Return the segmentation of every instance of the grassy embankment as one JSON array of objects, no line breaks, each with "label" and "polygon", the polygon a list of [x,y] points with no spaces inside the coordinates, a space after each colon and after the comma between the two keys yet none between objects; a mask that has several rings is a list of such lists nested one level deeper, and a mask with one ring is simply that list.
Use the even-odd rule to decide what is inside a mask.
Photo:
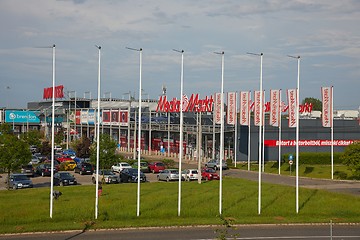
[{"label": "grassy embankment", "polygon": [[[83,186],[55,187],[56,190],[60,190],[63,194],[58,200],[54,200],[53,211],[53,218],[49,218],[49,188],[44,188],[4,191],[0,191],[0,233],[62,230],[96,228],[110,228],[156,226],[223,224],[219,216],[219,181],[212,181],[201,184],[194,182],[183,182],[182,187],[181,217],[177,216],[178,204],[178,182],[167,183],[161,182],[141,184],[141,195],[140,216],[136,217],[136,200],[137,184],[127,184],[107,185],[103,186],[103,194],[99,199],[99,216],[97,220],[94,219],[95,194],[95,186]],[[331,220],[335,223],[360,222],[360,202],[358,197],[310,189],[300,189],[299,198],[300,212],[296,214],[295,205],[295,188],[264,183],[262,189],[262,211],[258,216],[258,183],[250,181],[225,177],[223,181],[223,205],[222,218],[231,219],[233,224],[276,223],[327,223]]]}]

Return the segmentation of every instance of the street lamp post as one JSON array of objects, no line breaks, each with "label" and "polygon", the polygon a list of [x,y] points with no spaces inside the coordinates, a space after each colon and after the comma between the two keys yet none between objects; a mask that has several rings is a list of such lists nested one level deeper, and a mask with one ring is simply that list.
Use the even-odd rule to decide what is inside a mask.
[{"label": "street lamp post", "polygon": [[224,151],[223,153],[224,145],[224,117],[224,104],[223,95],[224,89],[223,91],[224,85],[224,51],[220,52],[213,52],[216,54],[221,55],[221,108],[220,106],[221,112],[220,110],[221,117],[221,121],[220,140],[220,174],[219,193],[219,213],[221,216],[222,212],[222,164],[223,166],[222,162],[224,158]]},{"label": "street lamp post", "polygon": [[182,167],[183,147],[183,83],[184,63],[184,50],[178,51],[180,50],[173,49],[173,51],[180,53],[181,53],[181,65],[180,84],[180,129],[179,156],[179,187],[178,192],[179,190],[178,197],[178,216],[180,216],[181,206],[181,175]]},{"label": "street lamp post", "polygon": [[98,204],[99,192],[98,194],[99,186],[99,165],[100,145],[100,136],[99,138],[100,132],[100,99],[101,73],[101,67],[101,46],[99,46],[95,45],[98,50],[98,86],[97,99],[98,103],[97,110],[97,125],[96,132],[97,130],[96,137],[97,146],[96,163],[96,188],[95,213],[95,219],[99,218],[98,217]]},{"label": "street lamp post", "polygon": [[259,164],[258,183],[258,214],[261,214],[261,173],[262,169],[261,165],[262,161],[262,154],[261,141],[262,137],[263,111],[263,102],[262,98],[263,94],[263,78],[262,74],[263,62],[263,53],[258,54],[254,53],[246,53],[250,55],[260,56],[260,95],[259,99],[260,103],[259,115],[260,113],[259,128],[259,147],[258,152],[259,150],[258,159]]},{"label": "street lamp post", "polygon": [[139,60],[140,64],[139,69],[139,107],[138,122],[139,120],[138,127],[138,146],[139,150],[138,155],[138,170],[137,197],[137,216],[141,215],[140,214],[140,172],[141,144],[141,110],[142,96],[141,92],[142,88],[142,48],[137,49],[133,48],[125,47],[128,49],[134,51],[138,51],[139,53]]},{"label": "street lamp post", "polygon": [[296,100],[296,110],[295,108],[296,114],[296,211],[298,214],[299,210],[299,177],[298,173],[299,165],[299,98],[300,98],[299,94],[300,90],[299,91],[300,85],[300,56],[294,56],[288,55],[288,57],[292,58],[297,59],[297,81]]}]

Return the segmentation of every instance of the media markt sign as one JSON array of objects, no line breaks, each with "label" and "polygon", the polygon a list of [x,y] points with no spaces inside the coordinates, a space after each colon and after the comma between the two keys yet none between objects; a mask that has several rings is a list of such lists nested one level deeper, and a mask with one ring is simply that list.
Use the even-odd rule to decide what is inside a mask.
[{"label": "media markt sign", "polygon": [[5,122],[10,123],[40,123],[40,119],[38,117],[36,112],[32,111],[24,111],[10,110],[6,110],[5,113]]}]

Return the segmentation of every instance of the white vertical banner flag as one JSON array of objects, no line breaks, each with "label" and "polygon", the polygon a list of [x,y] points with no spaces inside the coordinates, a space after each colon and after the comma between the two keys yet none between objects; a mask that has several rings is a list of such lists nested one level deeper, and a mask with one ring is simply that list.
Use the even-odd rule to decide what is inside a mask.
[{"label": "white vertical banner flag", "polygon": [[260,100],[260,96],[261,92],[259,91],[254,91],[254,125],[256,126],[260,126],[260,116],[261,118],[260,113],[261,115],[260,110],[261,103]]},{"label": "white vertical banner flag", "polygon": [[227,95],[227,124],[231,125],[235,125],[236,121],[236,92],[228,92]]},{"label": "white vertical banner flag", "polygon": [[269,121],[270,119],[270,125],[275,127],[279,127],[280,118],[281,114],[280,105],[280,90],[270,90],[270,116]]},{"label": "white vertical banner flag", "polygon": [[296,123],[297,114],[296,110],[297,94],[297,90],[295,89],[289,89],[287,90],[288,104],[288,118],[289,128],[295,128],[297,124]]},{"label": "white vertical banner flag", "polygon": [[332,109],[332,87],[323,87],[321,88],[322,98],[322,126],[325,127],[332,127],[332,122],[331,120],[333,116]]},{"label": "white vertical banner flag", "polygon": [[221,93],[215,93],[215,110],[214,108],[215,112],[214,117],[215,124],[221,124],[221,118],[224,116],[221,116]]},{"label": "white vertical banner flag", "polygon": [[247,92],[240,92],[240,124],[246,126],[250,125],[249,124],[249,119],[250,101],[250,92],[246,91]]}]

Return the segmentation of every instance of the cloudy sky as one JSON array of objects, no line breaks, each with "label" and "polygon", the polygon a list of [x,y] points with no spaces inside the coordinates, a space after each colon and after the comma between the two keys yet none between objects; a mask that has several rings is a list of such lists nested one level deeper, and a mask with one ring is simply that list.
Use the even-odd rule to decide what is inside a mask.
[{"label": "cloudy sky", "polygon": [[101,96],[127,99],[129,92],[138,99],[139,92],[139,53],[125,48],[143,48],[142,78],[143,98],[157,99],[162,92],[162,85],[166,86],[168,97],[180,97],[180,79],[181,55],[171,49],[184,50],[184,94],[199,93],[202,97],[221,91],[221,57],[213,51],[225,51],[224,92],[259,90],[260,68],[260,58],[246,53],[263,53],[263,87],[268,93],[270,89],[283,89],[283,99],[286,89],[296,88],[297,72],[297,60],[286,55],[301,56],[300,73],[300,99],[307,97],[321,98],[320,86],[334,86],[334,109],[358,109],[360,104],[360,0],[260,0],[256,1],[248,0],[82,0],[0,0],[0,24],[1,34],[0,57],[0,107],[25,108],[27,102],[42,100],[43,88],[52,86],[52,49],[46,47],[56,43],[56,85],[64,85],[66,91],[76,91],[77,96],[83,97],[85,92],[91,92],[92,97],[97,96],[98,51],[94,45],[101,45]]}]

